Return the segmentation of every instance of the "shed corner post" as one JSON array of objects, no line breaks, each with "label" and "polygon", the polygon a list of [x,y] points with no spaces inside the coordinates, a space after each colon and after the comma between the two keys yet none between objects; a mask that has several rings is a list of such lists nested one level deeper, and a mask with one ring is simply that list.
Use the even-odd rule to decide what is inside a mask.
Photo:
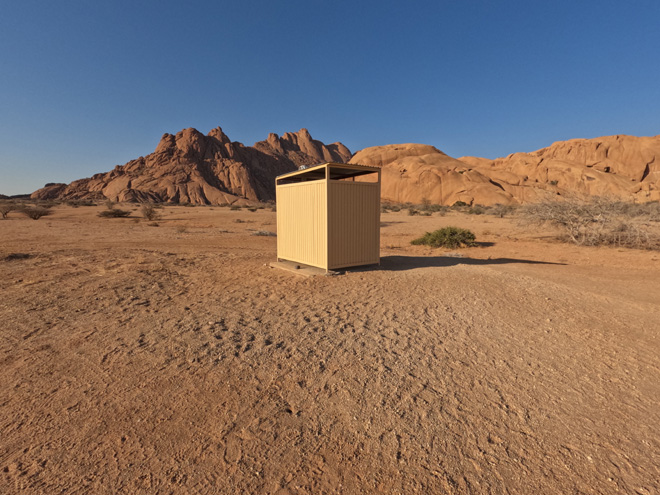
[{"label": "shed corner post", "polygon": [[325,228],[325,272],[328,273],[329,272],[330,250],[330,167],[329,163],[326,163],[325,168],[325,188],[326,192],[325,197],[325,219],[326,223]]}]

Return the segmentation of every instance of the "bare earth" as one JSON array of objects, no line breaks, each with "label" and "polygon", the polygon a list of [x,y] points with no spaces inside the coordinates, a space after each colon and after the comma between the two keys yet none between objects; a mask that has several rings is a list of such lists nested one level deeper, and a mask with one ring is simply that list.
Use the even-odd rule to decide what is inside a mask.
[{"label": "bare earth", "polygon": [[[409,217],[405,212],[382,214],[382,267],[331,277],[304,278],[265,266],[275,258],[275,237],[251,236],[251,230],[275,230],[275,212],[167,206],[157,228],[142,220],[97,218],[103,207],[56,207],[53,216],[34,221],[13,213],[0,227],[0,493],[177,493],[406,493],[660,493],[660,253],[629,250],[575,247],[551,242],[509,220],[485,216]],[[408,245],[413,237],[448,224],[469,228],[492,246],[458,250],[465,258],[446,256],[446,251]]]}]

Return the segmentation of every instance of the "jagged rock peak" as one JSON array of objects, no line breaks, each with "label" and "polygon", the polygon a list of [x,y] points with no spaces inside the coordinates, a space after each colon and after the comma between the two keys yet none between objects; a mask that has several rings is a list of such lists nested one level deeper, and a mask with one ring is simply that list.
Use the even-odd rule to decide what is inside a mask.
[{"label": "jagged rock peak", "polygon": [[219,204],[245,200],[256,201],[273,200],[275,195],[275,176],[297,169],[301,165],[310,165],[324,161],[346,162],[351,156],[350,151],[340,143],[328,145],[312,139],[308,130],[302,129],[296,133],[287,133],[281,139],[276,133],[269,134],[267,140],[258,142],[253,147],[247,147],[238,142],[232,142],[219,126],[205,135],[193,128],[183,129],[175,134],[164,133],[153,154],[133,160],[108,172],[96,174],[88,179],[81,179],[68,185],[51,185],[33,193],[32,197],[36,199],[110,199],[114,201],[132,201],[181,202],[201,204]]}]

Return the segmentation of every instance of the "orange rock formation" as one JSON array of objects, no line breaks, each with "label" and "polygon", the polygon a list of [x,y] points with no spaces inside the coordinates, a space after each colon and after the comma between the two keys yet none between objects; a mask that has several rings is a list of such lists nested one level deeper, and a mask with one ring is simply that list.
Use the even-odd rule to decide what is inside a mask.
[{"label": "orange rock formation", "polygon": [[660,200],[660,137],[609,136],[593,139],[577,139],[555,143],[551,146],[531,153],[517,153],[495,160],[473,157],[452,158],[432,146],[417,144],[391,145],[367,148],[356,153],[349,162],[382,167],[382,198],[390,201],[419,203],[426,199],[433,203],[451,205],[457,201],[485,205],[526,203],[568,194],[607,196],[623,200],[640,202]]},{"label": "orange rock formation", "polygon": [[75,181],[70,184],[50,184],[30,195],[34,199],[109,199],[115,201],[142,201],[208,204],[232,203],[244,199],[253,201],[274,199],[274,180],[276,176],[296,169],[299,165],[308,165],[326,161],[345,162],[351,157],[350,151],[340,143],[326,145],[312,138],[306,128],[294,133],[287,133],[280,137],[271,133],[265,141],[258,142],[252,147],[247,147],[238,142],[231,142],[219,126],[205,135],[192,128],[184,129],[175,135],[165,134],[153,153],[116,167],[110,172],[97,174],[89,178]]}]

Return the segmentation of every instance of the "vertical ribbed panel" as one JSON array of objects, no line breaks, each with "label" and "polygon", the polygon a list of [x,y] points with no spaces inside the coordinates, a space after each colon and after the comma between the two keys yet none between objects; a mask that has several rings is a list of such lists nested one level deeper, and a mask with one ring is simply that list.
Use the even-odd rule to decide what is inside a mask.
[{"label": "vertical ribbed panel", "polygon": [[279,258],[327,269],[327,206],[326,180],[280,185],[276,186],[277,216],[277,249]]},{"label": "vertical ribbed panel", "polygon": [[374,183],[330,180],[328,191],[328,269],[379,263],[380,247],[380,198],[379,183]]}]

